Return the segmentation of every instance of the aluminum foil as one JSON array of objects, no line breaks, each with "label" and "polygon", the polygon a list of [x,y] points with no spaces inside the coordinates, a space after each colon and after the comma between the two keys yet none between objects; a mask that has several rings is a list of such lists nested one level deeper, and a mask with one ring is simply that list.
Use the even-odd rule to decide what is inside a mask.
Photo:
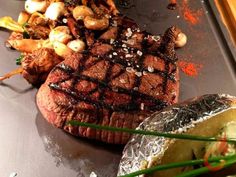
[{"label": "aluminum foil", "polygon": [[[213,116],[220,113],[232,108],[236,108],[236,98],[228,95],[210,94],[212,95],[206,95],[189,100],[181,104],[178,104],[167,108],[160,112],[155,113],[146,119],[141,123],[137,129],[153,131],[162,132],[183,133],[189,128],[193,127],[198,123],[208,119]],[[167,138],[161,137],[138,135],[133,135],[130,140],[125,147],[123,153],[120,163],[118,172],[118,176],[123,175],[142,169],[150,167],[155,163],[160,163],[160,158],[164,152],[169,141],[174,141]]]}]

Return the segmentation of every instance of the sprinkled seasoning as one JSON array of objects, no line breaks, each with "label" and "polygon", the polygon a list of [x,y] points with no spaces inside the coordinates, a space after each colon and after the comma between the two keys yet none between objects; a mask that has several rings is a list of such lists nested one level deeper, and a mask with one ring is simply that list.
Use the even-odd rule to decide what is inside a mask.
[{"label": "sprinkled seasoning", "polygon": [[154,72],[154,68],[152,66],[148,66],[148,71],[150,72]]},{"label": "sprinkled seasoning", "polygon": [[113,44],[115,40],[114,39],[110,39],[110,44]]},{"label": "sprinkled seasoning", "polygon": [[200,70],[203,66],[202,64],[198,64],[191,62],[183,61],[179,61],[178,64],[180,68],[185,74],[189,76],[194,77],[198,76]]},{"label": "sprinkled seasoning", "polygon": [[138,49],[137,54],[140,56],[142,56],[143,53],[139,50]]},{"label": "sprinkled seasoning", "polygon": [[142,72],[135,72],[135,75],[139,77],[141,77],[142,76]]},{"label": "sprinkled seasoning", "polygon": [[126,35],[127,37],[131,37],[132,36],[132,32],[130,27],[129,29],[128,27]]},{"label": "sprinkled seasoning", "polygon": [[144,110],[144,105],[145,107],[144,103],[141,103],[140,105],[140,109],[143,110]]},{"label": "sprinkled seasoning", "polygon": [[130,54],[126,54],[125,56],[126,58],[130,58],[134,56]]},{"label": "sprinkled seasoning", "polygon": [[119,55],[115,52],[113,52],[113,55],[115,56]]},{"label": "sprinkled seasoning", "polygon": [[199,23],[200,22],[200,18],[203,14],[203,10],[202,9],[194,10],[190,9],[189,5],[187,0],[183,0],[182,5],[182,13],[185,20],[192,25],[195,25]]},{"label": "sprinkled seasoning", "polygon": [[112,58],[112,55],[110,53],[109,58]]}]

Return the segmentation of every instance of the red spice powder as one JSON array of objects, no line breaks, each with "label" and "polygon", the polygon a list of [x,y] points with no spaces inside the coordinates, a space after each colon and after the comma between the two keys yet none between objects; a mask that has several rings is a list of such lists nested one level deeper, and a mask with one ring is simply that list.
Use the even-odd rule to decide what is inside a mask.
[{"label": "red spice powder", "polygon": [[179,61],[178,64],[179,68],[180,66],[181,71],[185,73],[185,74],[189,76],[194,77],[198,76],[200,70],[203,66],[202,64],[198,64],[191,62],[183,61]]},{"label": "red spice powder", "polygon": [[183,0],[182,5],[182,13],[185,20],[191,24],[194,25],[198,24],[200,22],[200,18],[203,14],[203,10],[201,9],[199,9],[195,11],[191,9],[190,8],[187,0]]}]

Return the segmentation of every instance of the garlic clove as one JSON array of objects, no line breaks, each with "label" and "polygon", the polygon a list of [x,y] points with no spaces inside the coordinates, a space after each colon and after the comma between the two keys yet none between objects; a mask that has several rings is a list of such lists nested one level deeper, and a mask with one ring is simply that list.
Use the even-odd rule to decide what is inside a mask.
[{"label": "garlic clove", "polygon": [[69,48],[76,52],[81,52],[85,49],[85,45],[84,41],[83,41],[79,39],[71,41],[66,45],[69,47]]},{"label": "garlic clove", "polygon": [[186,45],[187,41],[187,37],[184,33],[180,32],[177,37],[177,38],[175,42],[175,47],[180,48]]}]

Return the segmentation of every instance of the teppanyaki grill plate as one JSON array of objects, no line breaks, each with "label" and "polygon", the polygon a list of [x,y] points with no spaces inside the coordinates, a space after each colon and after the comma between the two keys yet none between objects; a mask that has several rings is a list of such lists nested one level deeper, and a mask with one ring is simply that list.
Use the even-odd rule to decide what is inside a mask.
[{"label": "teppanyaki grill plate", "polygon": [[[75,138],[53,127],[46,122],[38,111],[35,102],[35,94],[38,90],[33,88],[19,75],[4,82],[0,87],[0,110],[1,116],[0,123],[1,127],[0,132],[1,143],[0,154],[0,176],[8,176],[13,172],[17,172],[17,176],[28,177],[87,177],[93,170],[100,177],[112,177],[116,176],[116,172],[121,155],[122,147],[108,145],[79,138]],[[154,34],[158,34],[163,33],[170,25],[177,25],[188,35],[188,45],[177,51],[180,59],[202,64],[202,67],[197,77],[190,77],[181,72],[180,101],[192,97],[208,93],[227,93],[232,95],[236,95],[235,58],[235,50],[231,43],[226,30],[222,24],[218,13],[212,1],[194,0],[189,0],[189,7],[193,10],[202,9],[203,14],[200,18],[200,23],[196,25],[191,25],[184,19],[182,14],[179,9],[183,0],[178,1],[179,7],[175,10],[169,10],[166,8],[168,4],[168,0],[131,0],[129,9],[121,8],[122,12],[130,17],[134,18],[142,28]],[[0,75],[1,75],[15,68],[15,58],[19,57],[19,52],[10,51],[4,47],[4,42],[10,34],[6,30],[0,30],[0,46],[1,56]],[[23,10],[24,2],[15,0],[9,1],[0,0],[0,16],[4,16],[9,15],[17,19],[19,12]]]}]

